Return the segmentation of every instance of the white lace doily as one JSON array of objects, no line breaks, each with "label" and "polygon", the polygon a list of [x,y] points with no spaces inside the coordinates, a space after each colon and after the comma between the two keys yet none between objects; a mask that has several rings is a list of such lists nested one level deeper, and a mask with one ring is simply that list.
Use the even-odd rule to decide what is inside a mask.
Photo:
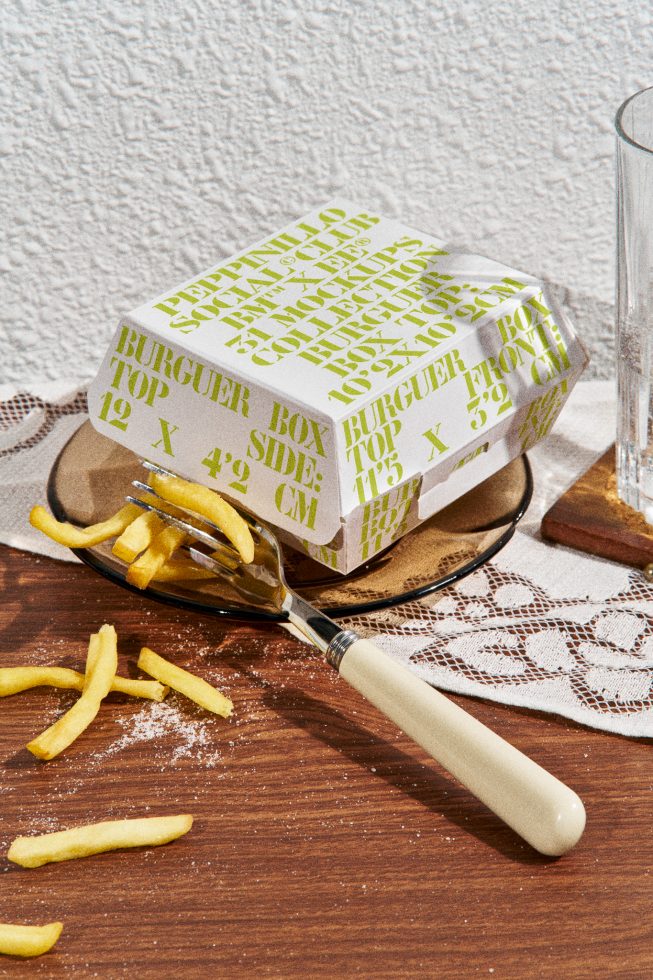
[{"label": "white lace doily", "polygon": [[632,736],[653,736],[653,591],[640,572],[555,549],[519,531],[505,549],[484,567],[429,602],[424,600],[407,604],[394,611],[350,619],[349,624],[370,636],[387,652],[406,663],[426,680],[441,688],[559,714],[590,726]]}]

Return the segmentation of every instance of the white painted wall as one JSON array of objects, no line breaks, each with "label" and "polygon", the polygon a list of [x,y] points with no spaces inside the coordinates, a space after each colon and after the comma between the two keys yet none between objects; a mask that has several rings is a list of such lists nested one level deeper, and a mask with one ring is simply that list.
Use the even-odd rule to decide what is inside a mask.
[{"label": "white painted wall", "polygon": [[580,333],[595,354],[594,373],[609,373],[613,284],[613,113],[625,96],[653,82],[651,60],[653,12],[649,1],[616,4],[613,0],[430,0],[231,0],[153,0],[4,0],[1,7],[0,215],[0,381],[92,376],[119,314],[340,192],[366,205],[553,281],[565,292]]}]

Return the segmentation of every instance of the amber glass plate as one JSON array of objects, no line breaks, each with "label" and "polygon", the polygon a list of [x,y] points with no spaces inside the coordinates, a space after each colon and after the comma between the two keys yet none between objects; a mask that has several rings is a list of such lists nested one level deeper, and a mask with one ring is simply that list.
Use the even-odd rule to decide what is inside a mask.
[{"label": "amber glass plate", "polygon": [[[284,553],[288,583],[310,602],[330,615],[347,615],[387,607],[430,594],[464,577],[489,559],[507,543],[528,506],[532,492],[532,478],[527,458],[522,456],[346,577],[285,546]],[[48,485],[48,501],[56,518],[84,526],[107,518],[124,504],[132,479],[144,476],[135,454],[97,433],[87,420],[66,444],[53,468]],[[282,620],[275,611],[248,606],[218,578],[204,582],[152,585],[145,593],[158,601],[188,607],[204,613],[251,620]],[[110,542],[93,548],[74,551],[80,559],[111,580],[137,592],[125,579],[125,565],[112,555]]]}]

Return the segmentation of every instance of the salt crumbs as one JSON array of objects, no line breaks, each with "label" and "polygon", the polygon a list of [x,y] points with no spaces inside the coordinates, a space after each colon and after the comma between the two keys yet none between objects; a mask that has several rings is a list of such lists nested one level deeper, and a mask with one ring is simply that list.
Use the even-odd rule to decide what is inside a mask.
[{"label": "salt crumbs", "polygon": [[109,756],[138,743],[158,740],[170,737],[172,744],[172,761],[175,762],[182,758],[190,756],[208,767],[216,765],[222,758],[220,751],[215,745],[212,730],[215,726],[209,722],[189,719],[173,706],[164,702],[144,706],[141,710],[125,719],[118,719],[119,724],[125,729],[125,734],[115,741],[101,753],[102,757]]}]

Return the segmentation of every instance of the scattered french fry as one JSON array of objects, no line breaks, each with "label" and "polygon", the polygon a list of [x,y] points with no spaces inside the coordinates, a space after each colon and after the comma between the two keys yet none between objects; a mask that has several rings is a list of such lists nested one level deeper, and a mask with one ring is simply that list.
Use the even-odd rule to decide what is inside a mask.
[{"label": "scattered french fry", "polygon": [[184,532],[173,526],[168,526],[157,534],[149,547],[137,560],[128,567],[126,578],[129,583],[143,589],[147,587],[157,573],[185,541],[187,536]]},{"label": "scattered french fry", "polygon": [[181,693],[202,707],[223,717],[228,717],[233,709],[233,703],[213,686],[195,675],[173,664],[161,657],[149,648],[143,647],[140,653],[138,663],[139,668],[172,689]]},{"label": "scattered french fry", "polygon": [[[85,675],[72,669],[53,666],[19,666],[0,668],[0,697],[12,695],[39,686],[45,686],[82,691],[84,686]],[[121,693],[136,697],[162,701],[167,693],[167,689],[157,681],[143,680],[135,680],[115,675],[111,687],[111,692]]]},{"label": "scattered french fry", "polygon": [[142,511],[129,525],[116,540],[112,549],[114,555],[128,564],[132,562],[150,546],[156,535],[162,531],[165,525],[153,511]]},{"label": "scattered french fry", "polygon": [[246,565],[254,560],[254,542],[247,523],[235,509],[217,493],[200,484],[190,482],[176,476],[152,473],[150,479],[150,484],[155,492],[166,501],[191,510],[215,524],[233,544]]},{"label": "scattered french fry", "polygon": [[86,672],[82,694],[72,707],[52,725],[26,746],[38,758],[46,760],[52,759],[71,744],[96,717],[102,701],[110,690],[115,677],[117,665],[117,639],[114,627],[104,624],[98,634],[93,634],[89,643]]},{"label": "scattered french fry", "polygon": [[145,680],[127,678],[116,675],[111,683],[110,693],[121,693],[132,697],[143,698],[159,702],[165,699],[169,690],[166,686],[156,682],[152,682]]},{"label": "scattered french fry", "polygon": [[[104,628],[103,626],[97,634],[91,634],[89,640],[82,692],[88,688],[94,674],[103,646],[104,635],[102,632]],[[117,634],[115,634],[115,628],[111,627],[114,631],[116,642],[116,670],[117,668]],[[107,632],[109,628],[107,625]]]},{"label": "scattered french fry", "polygon": [[37,836],[15,838],[7,854],[8,859],[26,868],[34,868],[50,862],[58,862],[92,855],[116,849],[162,845],[183,836],[191,829],[193,817],[189,814],[106,821]]},{"label": "scattered french fry", "polygon": [[7,955],[25,957],[32,957],[41,955],[51,949],[58,939],[64,926],[61,922],[53,922],[40,926],[29,926],[5,923],[0,923],[0,953]]},{"label": "scattered french fry", "polygon": [[30,513],[29,518],[31,525],[62,545],[72,548],[85,548],[94,546],[122,533],[136,517],[140,516],[141,510],[137,505],[127,504],[109,519],[85,528],[77,527],[69,523],[58,521],[40,505],[35,506]]}]

